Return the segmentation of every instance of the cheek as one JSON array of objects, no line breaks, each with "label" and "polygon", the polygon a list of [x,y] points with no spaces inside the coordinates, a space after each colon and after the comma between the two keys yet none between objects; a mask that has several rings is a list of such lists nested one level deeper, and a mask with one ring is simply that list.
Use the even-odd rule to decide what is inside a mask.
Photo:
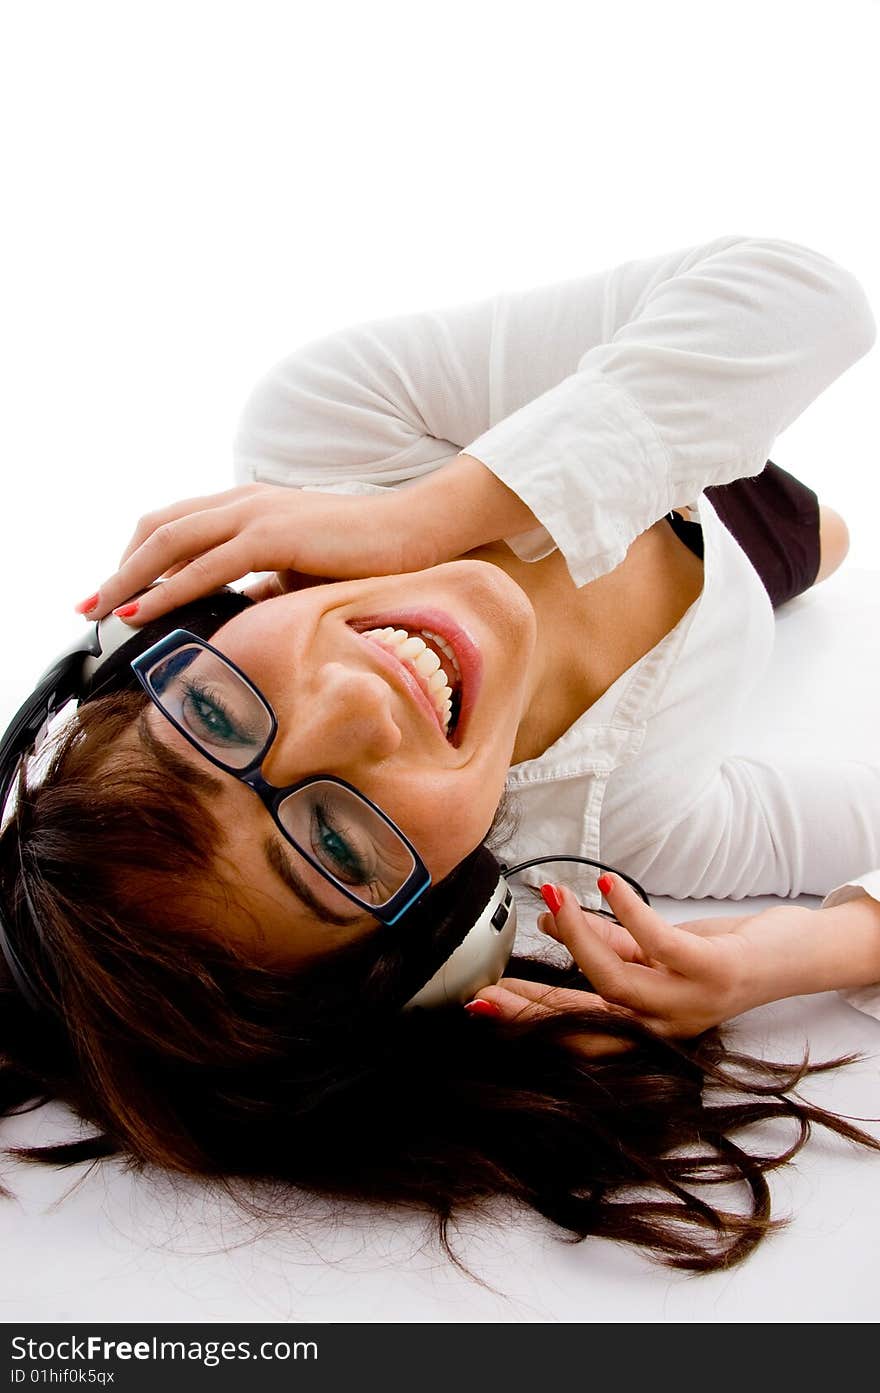
[{"label": "cheek", "polygon": [[387,810],[408,836],[425,862],[435,885],[483,840],[489,829],[504,790],[506,769],[500,777],[488,771],[457,771],[454,777],[413,779],[407,781],[405,797],[397,796],[393,801],[399,817],[392,811],[390,799]]}]

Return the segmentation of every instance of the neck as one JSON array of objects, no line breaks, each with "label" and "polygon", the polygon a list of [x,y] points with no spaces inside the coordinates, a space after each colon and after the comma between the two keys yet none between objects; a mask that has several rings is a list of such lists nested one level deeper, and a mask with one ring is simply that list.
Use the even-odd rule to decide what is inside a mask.
[{"label": "neck", "polygon": [[536,644],[529,665],[526,701],[511,758],[511,765],[539,756],[562,735],[597,697],[596,678],[603,664],[598,660],[596,617],[589,586],[578,591],[558,551],[538,562],[523,562],[503,543],[495,543],[467,552],[467,559],[478,559],[499,566],[517,582],[529,597],[537,618]]},{"label": "neck", "polygon": [[468,559],[479,559],[500,566],[520,585],[531,601],[537,617],[537,639],[528,674],[527,698],[510,763],[516,764],[543,754],[622,674],[672,630],[699,596],[703,585],[703,563],[686,547],[663,519],[635,538],[624,561],[614,570],[577,589],[558,550],[538,562],[521,562],[504,542],[498,542],[467,552]]}]

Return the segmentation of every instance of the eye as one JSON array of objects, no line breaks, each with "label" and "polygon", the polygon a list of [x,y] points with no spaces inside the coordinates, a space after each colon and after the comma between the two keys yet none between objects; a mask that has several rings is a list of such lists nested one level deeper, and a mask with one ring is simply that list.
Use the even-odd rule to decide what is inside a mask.
[{"label": "eye", "polygon": [[181,705],[181,711],[190,729],[200,738],[226,745],[231,744],[246,745],[254,743],[246,731],[241,730],[220,698],[208,689],[200,687],[193,683],[184,683],[184,695]]},{"label": "eye", "polygon": [[364,885],[371,880],[371,874],[361,856],[347,837],[351,835],[350,830],[334,822],[326,803],[318,802],[313,810],[311,845],[316,855],[325,864],[329,861],[328,869],[340,879],[350,884]]}]

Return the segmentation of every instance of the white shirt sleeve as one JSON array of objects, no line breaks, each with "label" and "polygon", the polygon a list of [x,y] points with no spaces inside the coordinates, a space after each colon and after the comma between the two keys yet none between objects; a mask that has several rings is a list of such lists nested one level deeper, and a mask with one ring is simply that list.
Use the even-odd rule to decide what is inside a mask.
[{"label": "white shirt sleeve", "polygon": [[733,757],[724,759],[713,776],[671,826],[665,823],[655,841],[627,851],[626,865],[649,892],[681,898],[739,899],[759,895],[786,897],[825,894],[828,886],[847,882],[866,865],[880,865],[880,765],[858,761],[784,758],[764,759]]},{"label": "white shirt sleeve", "polygon": [[579,586],[619,565],[633,539],[673,507],[689,503],[706,487],[761,472],[777,435],[875,341],[876,325],[863,289],[852,274],[816,251],[781,240],[730,236],[563,282],[494,296],[480,302],[360,324],[308,344],[273,368],[244,408],[235,448],[235,476],[305,487],[370,490],[406,482],[439,467],[462,449],[479,459],[528,504],[541,526],[506,541],[521,558],[536,561],[558,546]]}]

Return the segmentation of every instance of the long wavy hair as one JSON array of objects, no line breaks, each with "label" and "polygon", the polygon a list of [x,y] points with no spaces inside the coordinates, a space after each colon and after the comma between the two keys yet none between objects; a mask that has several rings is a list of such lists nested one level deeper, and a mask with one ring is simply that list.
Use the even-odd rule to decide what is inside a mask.
[{"label": "long wavy hair", "polygon": [[[716,1029],[686,1043],[661,1039],[639,1023],[591,1011],[509,1022],[471,1018],[465,1011],[400,1012],[401,941],[383,930],[294,971],[261,964],[222,931],[228,894],[215,869],[223,835],[198,772],[173,757],[114,758],[114,746],[143,712],[148,698],[138,689],[87,702],[56,737],[39,781],[21,765],[13,810],[0,837],[0,893],[22,952],[40,924],[49,969],[33,962],[61,1015],[51,1030],[30,1011],[5,970],[0,977],[0,1117],[29,1111],[55,1097],[94,1128],[92,1136],[56,1145],[6,1148],[4,1154],[61,1167],[123,1155],[137,1172],[151,1166],[210,1179],[248,1209],[245,1181],[273,1181],[279,1220],[293,1218],[297,1190],[433,1211],[441,1244],[454,1262],[449,1221],[502,1195],[531,1206],[576,1241],[594,1235],[638,1245],[652,1259],[697,1273],[727,1267],[744,1259],[767,1232],[789,1221],[771,1217],[766,1173],[792,1159],[817,1124],[878,1151],[880,1143],[842,1119],[790,1094],[806,1075],[860,1058],[790,1065],[734,1053]],[[794,1138],[783,1151],[757,1155],[734,1137],[756,1122],[791,1118]],[[578,971],[516,956],[510,974],[568,986],[588,985]],[[633,1047],[615,1055],[587,1057],[572,1047],[572,1037],[592,1031],[616,1035]],[[731,1213],[695,1191],[741,1182],[749,1207]]]}]

